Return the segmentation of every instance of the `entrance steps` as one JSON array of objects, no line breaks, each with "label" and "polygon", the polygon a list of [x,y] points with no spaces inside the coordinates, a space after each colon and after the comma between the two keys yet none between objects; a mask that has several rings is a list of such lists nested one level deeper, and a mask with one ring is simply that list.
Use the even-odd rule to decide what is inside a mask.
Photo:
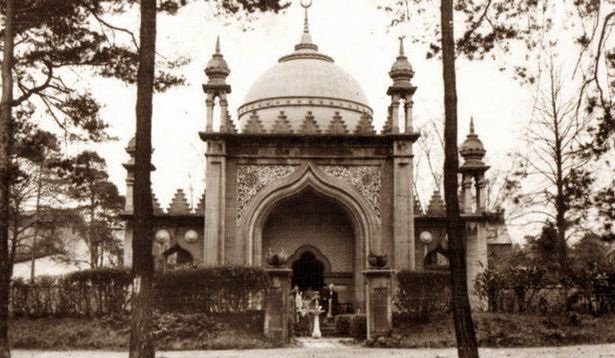
[{"label": "entrance steps", "polygon": [[340,338],[336,338],[326,337],[321,338],[299,337],[301,338],[296,338],[303,348],[311,349],[312,348],[317,349],[321,348],[348,349],[353,347],[352,340]]}]

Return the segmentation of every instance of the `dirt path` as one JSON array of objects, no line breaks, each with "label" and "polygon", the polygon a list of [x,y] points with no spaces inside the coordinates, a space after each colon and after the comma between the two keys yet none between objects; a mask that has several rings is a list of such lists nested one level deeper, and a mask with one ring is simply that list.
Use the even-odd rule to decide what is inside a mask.
[{"label": "dirt path", "polygon": [[[158,352],[157,358],[233,358],[237,357],[244,358],[312,358],[316,357],[339,358],[352,358],[357,357],[378,358],[382,357],[401,358],[452,358],[456,357],[455,349],[373,349],[344,344],[328,340],[321,340],[316,342],[308,342],[305,347],[268,350],[222,351]],[[524,358],[528,357],[545,358],[615,358],[615,343],[605,345],[592,345],[557,347],[539,348],[515,348],[497,349],[485,348],[480,350],[481,357],[510,358]],[[127,357],[127,352],[76,351],[62,352],[50,352],[20,351],[13,351],[13,358],[114,358]]]}]

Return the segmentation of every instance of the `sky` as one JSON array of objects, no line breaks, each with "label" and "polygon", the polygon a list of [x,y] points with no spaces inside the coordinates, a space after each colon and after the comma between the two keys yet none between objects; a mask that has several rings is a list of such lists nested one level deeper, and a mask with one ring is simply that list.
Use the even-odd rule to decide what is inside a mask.
[{"label": "sky", "polygon": [[[216,19],[208,2],[191,3],[174,17],[160,16],[158,26],[158,53],[164,57],[186,56],[192,61],[178,71],[188,79],[186,85],[155,95],[153,122],[153,163],[157,169],[152,175],[153,189],[163,208],[167,208],[177,188],[183,188],[196,205],[204,188],[204,143],[198,138],[198,132],[204,130],[205,99],[201,86],[206,80],[204,69],[213,52],[216,37],[220,36],[222,53],[232,72],[226,81],[233,87],[229,102],[231,116],[236,119],[236,111],[250,87],[262,73],[277,63],[279,57],[291,53],[295,44],[299,41],[303,25],[303,10],[295,0],[284,13],[259,16],[247,31],[234,19]],[[388,72],[398,53],[400,33],[413,40],[419,37],[412,33],[421,30],[410,27],[389,28],[390,17],[377,8],[377,2],[369,0],[314,0],[309,17],[311,34],[320,51],[334,58],[335,62],[360,83],[374,112],[374,125],[379,130],[384,121],[389,100],[386,91],[391,82]],[[457,80],[460,144],[467,134],[470,117],[474,118],[476,130],[487,150],[486,160],[494,169],[506,164],[506,154],[514,149],[531,108],[527,89],[520,86],[508,71],[499,71],[501,64],[490,61],[470,61],[459,59],[457,63]],[[104,104],[101,115],[110,124],[109,133],[119,139],[94,147],[106,159],[111,179],[124,195],[126,173],[121,164],[129,159],[124,149],[135,130],[135,105],[136,87],[125,85],[113,80],[96,80],[89,84],[94,95]],[[414,97],[415,128],[428,120],[443,120],[443,101],[441,63],[438,59],[426,60],[426,45],[413,41],[405,41],[405,51],[415,71],[412,82],[418,88]],[[430,174],[426,171],[418,174],[423,187],[434,188]],[[121,20],[137,27],[139,17],[133,16]]]}]

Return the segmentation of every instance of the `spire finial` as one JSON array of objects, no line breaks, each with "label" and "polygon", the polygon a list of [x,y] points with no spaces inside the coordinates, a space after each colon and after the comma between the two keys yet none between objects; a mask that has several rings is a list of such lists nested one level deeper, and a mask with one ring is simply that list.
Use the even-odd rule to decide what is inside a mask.
[{"label": "spire finial", "polygon": [[473,116],[471,116],[470,123],[470,134],[475,134],[474,125]]},{"label": "spire finial", "polygon": [[403,41],[405,37],[404,35],[398,37],[400,41],[399,55],[402,56],[404,56],[404,50]]},{"label": "spire finial", "polygon": [[304,33],[309,33],[309,29],[308,12],[308,8],[311,7],[312,3],[312,0],[301,0],[301,5],[304,9],[305,10],[304,21]]},{"label": "spire finial", "polygon": [[220,54],[220,38],[218,34],[216,41],[215,49],[215,53],[217,54]]}]

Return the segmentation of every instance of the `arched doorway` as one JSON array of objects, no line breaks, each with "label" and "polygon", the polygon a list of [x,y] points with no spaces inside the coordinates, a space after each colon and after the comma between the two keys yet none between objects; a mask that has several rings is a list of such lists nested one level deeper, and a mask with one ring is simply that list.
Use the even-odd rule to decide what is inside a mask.
[{"label": "arched doorway", "polygon": [[325,285],[325,265],[319,260],[313,252],[309,251],[304,251],[296,261],[292,265],[293,274],[292,279],[292,287],[298,286],[300,290],[304,292],[310,289],[316,291],[320,290]]},{"label": "arched doorway", "polygon": [[[270,248],[274,252],[284,250],[287,254],[296,251],[285,246],[272,245],[270,233],[279,242],[290,244],[271,228],[272,217],[280,213],[290,219],[294,216],[282,209],[286,203],[304,195],[312,195],[322,198],[321,203],[332,203],[320,206],[325,209],[329,207],[342,212],[351,229],[353,241],[350,248],[334,249],[337,254],[352,256],[352,272],[333,273],[335,285],[342,289],[335,281],[343,280],[349,283],[346,289],[348,299],[354,302],[356,308],[363,308],[364,300],[364,278],[362,272],[365,268],[367,254],[378,242],[379,220],[369,203],[352,185],[345,181],[329,175],[310,163],[304,163],[291,174],[267,185],[255,195],[249,201],[239,222],[240,237],[245,238],[245,255],[247,264],[263,265],[266,258],[265,254]],[[302,225],[306,224],[304,218],[300,216],[295,218]],[[330,218],[325,213],[316,218]],[[290,241],[296,240],[298,235],[291,235]],[[329,257],[328,253],[323,250],[323,254]],[[305,207],[300,202],[299,208]],[[323,227],[318,222],[317,227]],[[332,261],[332,266],[337,265]]]},{"label": "arched doorway", "polygon": [[355,303],[354,283],[355,269],[355,231],[348,212],[337,200],[308,187],[296,194],[282,200],[271,210],[264,224],[262,233],[263,251],[281,252],[292,253],[288,263],[293,270],[292,284],[297,284],[302,291],[307,292],[311,290],[318,291],[326,285],[333,283],[339,288],[342,302]]}]

